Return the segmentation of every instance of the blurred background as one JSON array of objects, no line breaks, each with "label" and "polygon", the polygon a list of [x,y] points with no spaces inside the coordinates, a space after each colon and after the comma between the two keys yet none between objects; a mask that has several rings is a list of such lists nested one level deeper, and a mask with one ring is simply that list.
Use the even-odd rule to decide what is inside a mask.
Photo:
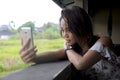
[{"label": "blurred background", "polygon": [[[3,76],[15,71],[26,67],[32,64],[25,64],[21,59],[19,55],[19,51],[21,47],[20,32],[22,27],[32,27],[33,34],[34,40],[34,44],[37,46],[38,52],[43,52],[49,50],[55,50],[64,46],[61,44],[64,42],[60,35],[59,20],[61,8],[51,0],[41,0],[43,1],[37,0],[0,0],[0,39],[0,76]],[[57,45],[55,44],[53,43],[57,43]]]}]

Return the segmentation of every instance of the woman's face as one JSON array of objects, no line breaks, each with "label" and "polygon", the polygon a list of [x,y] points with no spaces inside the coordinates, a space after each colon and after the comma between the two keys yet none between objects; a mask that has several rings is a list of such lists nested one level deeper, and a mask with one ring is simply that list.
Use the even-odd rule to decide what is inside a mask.
[{"label": "woman's face", "polygon": [[69,45],[69,46],[74,44],[75,43],[76,43],[75,37],[71,32],[68,27],[67,21],[64,20],[66,19],[61,19],[60,24],[62,36],[65,40],[67,45]]}]

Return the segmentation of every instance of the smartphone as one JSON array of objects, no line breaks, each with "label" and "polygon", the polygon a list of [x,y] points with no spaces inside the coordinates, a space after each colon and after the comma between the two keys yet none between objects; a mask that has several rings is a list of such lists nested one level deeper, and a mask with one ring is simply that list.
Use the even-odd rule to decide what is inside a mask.
[{"label": "smartphone", "polygon": [[28,47],[29,48],[34,46],[33,40],[33,36],[31,27],[22,27],[21,29],[20,36],[21,34],[21,38],[22,42],[21,40],[23,46],[27,41],[30,37],[30,43]]}]

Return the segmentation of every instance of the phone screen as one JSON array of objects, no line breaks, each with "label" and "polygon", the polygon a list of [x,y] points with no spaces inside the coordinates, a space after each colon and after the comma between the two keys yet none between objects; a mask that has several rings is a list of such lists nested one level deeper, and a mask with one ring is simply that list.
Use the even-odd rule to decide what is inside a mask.
[{"label": "phone screen", "polygon": [[33,36],[31,27],[22,27],[21,30],[20,34],[21,34],[22,45],[24,45],[27,41],[30,37],[30,43],[28,47],[28,48],[33,46]]}]

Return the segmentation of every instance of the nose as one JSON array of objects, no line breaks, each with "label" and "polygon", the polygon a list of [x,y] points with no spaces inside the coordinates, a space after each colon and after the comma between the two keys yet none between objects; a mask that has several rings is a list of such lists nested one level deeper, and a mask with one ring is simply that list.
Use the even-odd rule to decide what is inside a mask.
[{"label": "nose", "polygon": [[63,35],[64,38],[68,38],[69,36],[67,32],[64,32]]}]

